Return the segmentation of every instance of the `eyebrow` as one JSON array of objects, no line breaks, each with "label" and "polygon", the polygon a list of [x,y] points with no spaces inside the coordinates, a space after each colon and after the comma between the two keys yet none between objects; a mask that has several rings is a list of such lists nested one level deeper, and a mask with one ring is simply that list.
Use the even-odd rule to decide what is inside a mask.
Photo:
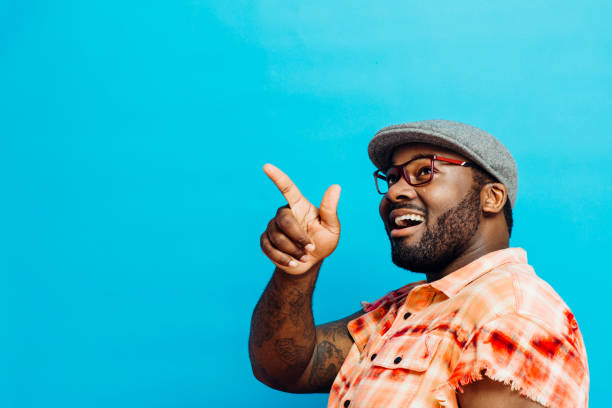
[{"label": "eyebrow", "polygon": [[396,164],[392,162],[392,166],[397,166],[401,164],[407,163],[413,160],[423,158],[430,158],[435,155],[436,155],[436,153],[432,153],[428,154],[421,153],[414,156],[412,158],[401,163]]}]

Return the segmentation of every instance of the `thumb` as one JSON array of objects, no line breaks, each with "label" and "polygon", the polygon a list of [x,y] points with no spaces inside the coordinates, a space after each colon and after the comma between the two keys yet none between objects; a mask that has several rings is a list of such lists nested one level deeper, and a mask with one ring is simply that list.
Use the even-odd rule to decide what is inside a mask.
[{"label": "thumb", "polygon": [[340,230],[340,223],[337,214],[337,208],[340,196],[341,188],[338,184],[329,187],[324,194],[320,206],[320,214],[321,224],[331,232],[339,234]]}]

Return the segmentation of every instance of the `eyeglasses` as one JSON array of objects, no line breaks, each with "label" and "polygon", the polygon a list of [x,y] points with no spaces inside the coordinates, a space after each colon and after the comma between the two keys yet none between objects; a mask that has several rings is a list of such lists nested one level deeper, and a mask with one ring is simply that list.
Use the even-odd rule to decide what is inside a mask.
[{"label": "eyeglasses", "polygon": [[437,160],[465,167],[477,167],[474,164],[464,161],[434,155],[415,158],[407,162],[392,167],[385,172],[377,169],[374,173],[374,177],[377,190],[379,194],[386,194],[391,186],[399,181],[403,177],[410,186],[421,186],[430,182],[433,178],[435,169],[433,164]]}]

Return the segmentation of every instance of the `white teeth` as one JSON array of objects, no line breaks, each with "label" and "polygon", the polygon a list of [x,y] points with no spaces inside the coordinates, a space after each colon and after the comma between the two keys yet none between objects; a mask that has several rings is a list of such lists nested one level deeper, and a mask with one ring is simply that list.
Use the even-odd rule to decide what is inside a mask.
[{"label": "white teeth", "polygon": [[407,226],[407,222],[405,222],[409,220],[414,221],[422,222],[426,219],[423,216],[415,214],[408,214],[397,217],[396,217],[394,221],[396,225],[401,226]]}]

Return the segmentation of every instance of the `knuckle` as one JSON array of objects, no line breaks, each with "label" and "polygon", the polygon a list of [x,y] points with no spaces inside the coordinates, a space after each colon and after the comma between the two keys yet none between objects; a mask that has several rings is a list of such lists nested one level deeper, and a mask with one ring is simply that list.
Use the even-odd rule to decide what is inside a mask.
[{"label": "knuckle", "polygon": [[276,248],[274,243],[266,233],[263,233],[260,237],[260,243],[263,253],[273,262],[280,265],[288,265],[292,258],[287,254]]},{"label": "knuckle", "polygon": [[266,232],[264,232],[260,237],[260,245],[263,247],[267,246],[269,242],[268,243],[268,238]]},{"label": "knuckle", "polygon": [[266,231],[267,233],[276,231],[276,222],[274,218],[272,219],[271,219],[267,226]]},{"label": "knuckle", "polygon": [[287,184],[280,187],[280,189],[281,193],[284,194],[288,193],[292,190],[292,186],[291,184]]},{"label": "knuckle", "polygon": [[290,211],[290,206],[287,204],[285,204],[277,209],[277,214],[284,213],[282,212]]},{"label": "knuckle", "polygon": [[268,239],[269,237],[269,240],[272,244],[273,245],[278,248],[280,243],[279,234],[269,234]]},{"label": "knuckle", "polygon": [[260,241],[260,245],[263,253],[269,256],[270,252],[270,247],[269,243],[266,239],[262,237]]},{"label": "knuckle", "polygon": [[285,230],[293,226],[295,222],[294,221],[291,217],[287,215],[288,216],[282,216],[277,218],[277,223],[280,228],[284,230]]}]

